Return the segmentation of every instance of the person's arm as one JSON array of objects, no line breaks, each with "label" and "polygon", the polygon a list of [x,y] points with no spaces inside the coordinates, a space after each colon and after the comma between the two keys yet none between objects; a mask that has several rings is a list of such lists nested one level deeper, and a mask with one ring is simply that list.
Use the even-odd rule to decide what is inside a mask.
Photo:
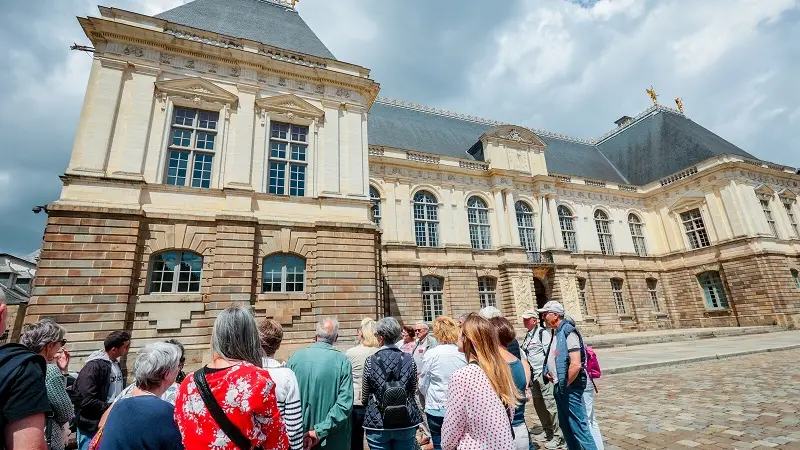
[{"label": "person's arm", "polygon": [[60,426],[69,421],[74,416],[74,408],[65,389],[65,380],[60,371],[55,365],[48,365],[46,380],[46,389],[49,401],[53,410],[53,420]]},{"label": "person's arm", "polygon": [[[422,365],[421,371],[419,379],[419,389],[422,395],[425,396],[430,384],[431,368],[433,364],[433,358],[430,354],[426,352],[423,356]],[[413,363],[413,357],[412,360]]]},{"label": "person's arm", "polygon": [[349,420],[353,404],[352,366],[348,359],[344,359],[341,371],[343,375],[339,382],[337,400],[323,421],[314,425],[313,430],[317,439],[321,441],[325,439],[331,432],[336,430]]},{"label": "person's arm", "polygon": [[360,394],[361,396],[361,402],[364,407],[368,406],[370,397],[375,391],[371,384],[372,380],[372,362],[373,358],[370,356],[365,360],[363,373],[362,378],[362,390]]},{"label": "person's arm", "polygon": [[467,408],[471,406],[468,403],[467,390],[470,386],[465,386],[466,380],[462,380],[464,373],[457,371],[452,375],[450,380],[446,410],[441,433],[441,446],[443,450],[456,450],[465,433],[467,424]]},{"label": "person's arm", "polygon": [[47,446],[44,438],[45,418],[44,413],[39,413],[8,423],[5,427],[4,433],[5,449],[24,450],[47,450]]},{"label": "person's arm", "polygon": [[581,356],[580,349],[569,351],[570,361],[568,372],[568,376],[567,385],[571,385],[575,380],[582,369],[581,364]]},{"label": "person's arm", "polygon": [[[275,394],[275,383],[270,380],[271,386],[264,400],[263,409],[256,413],[268,420],[256,420],[255,423],[261,423],[261,431],[264,436],[261,447],[264,448],[285,450],[289,449],[289,439],[285,425],[283,427],[284,422],[277,405],[277,398]],[[267,387],[263,384],[261,384],[262,389]]]},{"label": "person's arm", "polygon": [[90,361],[82,370],[78,378],[82,378],[83,372],[86,371],[85,379],[81,379],[77,386],[81,399],[81,404],[80,408],[82,413],[89,413],[89,418],[100,417],[110,405],[106,403],[106,399],[100,399],[101,392],[100,389],[108,383],[106,371],[100,366],[101,362],[97,361]]},{"label": "person's arm", "polygon": [[295,374],[288,369],[282,369],[288,371],[287,380],[287,392],[283,417],[286,427],[291,450],[303,450],[303,439],[304,435],[302,409],[298,383]]},{"label": "person's arm", "polygon": [[521,360],[525,374],[526,380],[526,386],[529,386],[531,381],[531,368],[529,363],[526,357],[523,357]]}]

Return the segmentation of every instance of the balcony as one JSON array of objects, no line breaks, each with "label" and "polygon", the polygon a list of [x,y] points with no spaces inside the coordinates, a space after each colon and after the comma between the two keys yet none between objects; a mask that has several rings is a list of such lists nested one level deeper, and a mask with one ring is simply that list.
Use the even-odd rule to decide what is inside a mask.
[{"label": "balcony", "polygon": [[552,253],[548,251],[543,252],[527,252],[528,260],[530,263],[537,264],[554,264]]}]

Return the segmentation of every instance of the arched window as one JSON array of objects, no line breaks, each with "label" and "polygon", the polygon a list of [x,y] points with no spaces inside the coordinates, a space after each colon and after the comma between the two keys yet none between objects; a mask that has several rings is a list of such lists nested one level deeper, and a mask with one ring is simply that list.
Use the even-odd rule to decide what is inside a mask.
[{"label": "arched window", "polygon": [[170,250],[156,254],[152,257],[149,293],[187,293],[200,292],[200,287],[202,275],[202,255],[189,251]]},{"label": "arched window", "polygon": [[614,253],[612,238],[610,227],[610,221],[607,214],[603,211],[598,209],[594,212],[594,217],[600,245],[601,252],[606,255],[613,255]]},{"label": "arched window", "polygon": [[421,191],[416,193],[413,199],[414,219],[416,243],[421,247],[438,247],[438,204],[435,197],[430,193],[426,191]]},{"label": "arched window", "polygon": [[791,269],[791,274],[796,288],[800,289],[800,274],[797,269],[796,271],[795,269]]},{"label": "arched window", "polygon": [[628,217],[628,223],[636,254],[640,256],[647,256],[647,251],[643,231],[643,225],[641,219],[635,214],[631,213]]},{"label": "arched window", "polygon": [[521,245],[529,252],[537,252],[536,233],[533,218],[532,209],[524,201],[518,201],[515,205],[516,216],[520,238]]},{"label": "arched window", "polygon": [[370,196],[371,204],[371,216],[374,223],[378,226],[380,226],[381,216],[381,202],[380,195],[376,188],[370,186],[369,192]]},{"label": "arched window", "polygon": [[442,279],[432,276],[424,276],[422,280],[423,317],[423,321],[430,322],[443,314],[443,284]]},{"label": "arched window", "polygon": [[262,283],[262,292],[304,292],[305,280],[305,270],[306,262],[304,258],[295,255],[284,253],[274,254],[264,258],[262,272],[263,276]]},{"label": "arched window", "polygon": [[479,197],[473,196],[468,199],[467,208],[470,240],[473,249],[489,249],[491,245],[488,210],[486,203]]},{"label": "arched window", "polygon": [[698,275],[698,281],[705,295],[706,305],[708,309],[728,309],[728,304],[723,283],[720,276],[719,272],[715,271],[708,271]]},{"label": "arched window", "polygon": [[561,231],[565,249],[566,249],[572,252],[577,252],[578,250],[574,225],[574,217],[572,211],[567,207],[561,204],[557,209]]},{"label": "arched window", "polygon": [[491,277],[478,277],[479,299],[480,307],[483,308],[489,306],[497,307],[496,296],[496,280]]}]

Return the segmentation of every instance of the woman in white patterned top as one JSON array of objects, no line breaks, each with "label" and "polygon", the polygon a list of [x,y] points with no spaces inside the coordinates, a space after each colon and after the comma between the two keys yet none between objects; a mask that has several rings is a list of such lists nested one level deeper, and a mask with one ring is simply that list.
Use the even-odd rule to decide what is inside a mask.
[{"label": "woman in white patterned top", "polygon": [[263,368],[267,369],[275,385],[275,392],[278,408],[285,424],[291,450],[303,450],[303,423],[302,408],[298,383],[294,372],[283,364],[274,359],[275,355],[281,344],[283,335],[282,326],[276,320],[266,319],[259,323],[258,327],[262,350],[266,356],[263,359]]}]

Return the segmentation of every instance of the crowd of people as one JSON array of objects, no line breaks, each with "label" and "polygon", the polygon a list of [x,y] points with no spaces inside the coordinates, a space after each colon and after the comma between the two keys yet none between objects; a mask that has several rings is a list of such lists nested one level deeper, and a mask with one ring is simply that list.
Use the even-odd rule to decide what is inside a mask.
[{"label": "crowd of people", "polygon": [[[184,374],[184,347],[176,340],[150,342],[140,346],[133,360],[132,383],[126,387],[119,360],[128,354],[132,336],[124,331],[111,332],[104,340],[104,348],[91,354],[68,389],[65,375],[70,362],[65,329],[49,318],[25,326],[19,342],[0,347],[0,424],[2,431],[1,449],[64,449],[73,426],[79,450],[176,449],[341,449],[362,450],[366,440],[369,450],[456,449],[530,450],[541,444],[547,449],[592,450],[604,448],[594,413],[594,380],[601,374],[595,356],[559,302],[549,301],[542,309],[525,311],[521,318],[527,332],[520,346],[514,325],[493,306],[455,318],[440,315],[431,324],[420,322],[404,327],[394,317],[361,320],[357,345],[344,352],[338,351],[339,323],[335,317],[322,318],[316,325],[314,343],[295,352],[285,364],[275,359],[283,339],[283,328],[273,319],[257,320],[248,306],[232,306],[219,313],[212,328],[211,362],[191,373]],[[532,403],[541,425],[530,431],[525,416],[526,405]],[[5,329],[6,304],[0,296],[0,329]]]}]

